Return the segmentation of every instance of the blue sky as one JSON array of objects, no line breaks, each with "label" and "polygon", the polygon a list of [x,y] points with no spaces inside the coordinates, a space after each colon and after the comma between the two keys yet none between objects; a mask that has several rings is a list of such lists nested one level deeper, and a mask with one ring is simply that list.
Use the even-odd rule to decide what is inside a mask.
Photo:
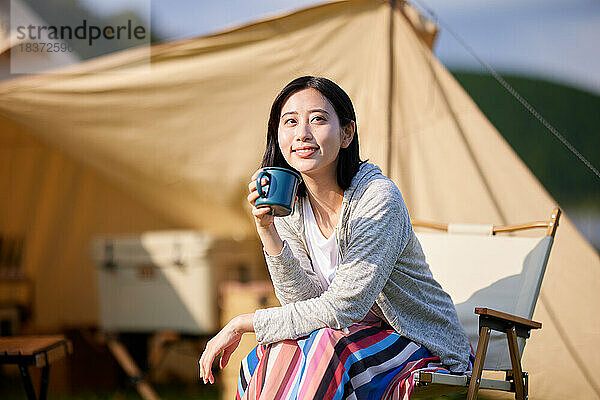
[{"label": "blue sky", "polygon": [[[424,3],[435,11],[437,15],[469,44],[481,58],[500,71],[516,72],[562,82],[600,94],[600,24],[600,0],[588,0],[415,0],[415,4]],[[266,16],[321,3],[313,0],[230,0],[226,1],[204,0],[80,0],[89,7],[102,14],[108,14],[126,9],[143,9],[150,4],[152,19],[151,28],[164,37],[171,39],[192,37],[225,29]],[[478,64],[454,39],[450,34],[442,29],[435,48],[436,55],[449,67],[464,67],[477,70]]]}]

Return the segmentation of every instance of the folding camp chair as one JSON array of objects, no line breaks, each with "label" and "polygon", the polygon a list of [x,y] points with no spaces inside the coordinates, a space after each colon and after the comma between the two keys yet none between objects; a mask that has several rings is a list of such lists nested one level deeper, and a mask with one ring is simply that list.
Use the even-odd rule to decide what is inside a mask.
[{"label": "folding camp chair", "polygon": [[[541,328],[541,323],[531,321],[561,212],[557,207],[548,221],[505,226],[458,224],[437,224],[413,221],[413,225],[435,278],[451,296],[456,306],[460,321],[469,337],[472,347],[477,349],[473,371],[464,375],[434,372],[417,372],[414,377],[416,384],[413,397],[427,397],[468,390],[467,399],[476,399],[479,388],[515,392],[515,399],[528,399],[528,374],[521,369],[521,358],[526,338],[530,337],[530,330]],[[512,232],[527,230],[534,228],[546,228],[546,235],[541,237],[518,236]],[[504,372],[500,379],[482,379],[482,370]]]}]

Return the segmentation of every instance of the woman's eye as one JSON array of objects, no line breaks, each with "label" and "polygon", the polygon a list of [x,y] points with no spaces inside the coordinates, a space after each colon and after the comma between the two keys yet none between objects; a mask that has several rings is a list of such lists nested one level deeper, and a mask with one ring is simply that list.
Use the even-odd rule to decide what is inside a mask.
[{"label": "woman's eye", "polygon": [[322,121],[326,120],[322,117],[320,116],[316,116],[314,117],[313,118],[313,122],[314,120],[318,121]]},{"label": "woman's eye", "polygon": [[293,123],[295,122],[295,119],[289,118],[291,119],[286,119],[284,122],[284,124]]}]

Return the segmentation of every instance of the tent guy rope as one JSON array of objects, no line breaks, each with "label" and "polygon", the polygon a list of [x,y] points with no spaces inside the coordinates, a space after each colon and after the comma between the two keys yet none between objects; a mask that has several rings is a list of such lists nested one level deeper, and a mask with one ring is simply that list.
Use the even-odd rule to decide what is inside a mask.
[{"label": "tent guy rope", "polygon": [[466,51],[482,65],[496,80],[503,87],[526,109],[544,126],[568,149],[582,162],[600,179],[600,172],[553,126],[521,95],[507,82],[487,63],[480,57],[475,52],[466,42],[463,38],[459,35],[447,24],[426,4],[421,0],[411,0],[415,3],[428,14],[433,21],[439,26],[443,27],[448,32],[464,47]]}]

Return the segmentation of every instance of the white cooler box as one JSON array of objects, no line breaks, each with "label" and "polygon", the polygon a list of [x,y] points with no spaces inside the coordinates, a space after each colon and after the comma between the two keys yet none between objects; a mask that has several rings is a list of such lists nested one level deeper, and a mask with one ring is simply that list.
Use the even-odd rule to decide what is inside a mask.
[{"label": "white cooler box", "polygon": [[213,240],[209,235],[195,231],[157,231],[134,235],[123,235],[95,238],[92,243],[92,255],[97,264],[97,278],[100,308],[100,324],[105,331],[135,332],[148,332],[164,330],[172,330],[188,334],[212,334],[218,329],[216,295],[214,275],[207,254]]}]

